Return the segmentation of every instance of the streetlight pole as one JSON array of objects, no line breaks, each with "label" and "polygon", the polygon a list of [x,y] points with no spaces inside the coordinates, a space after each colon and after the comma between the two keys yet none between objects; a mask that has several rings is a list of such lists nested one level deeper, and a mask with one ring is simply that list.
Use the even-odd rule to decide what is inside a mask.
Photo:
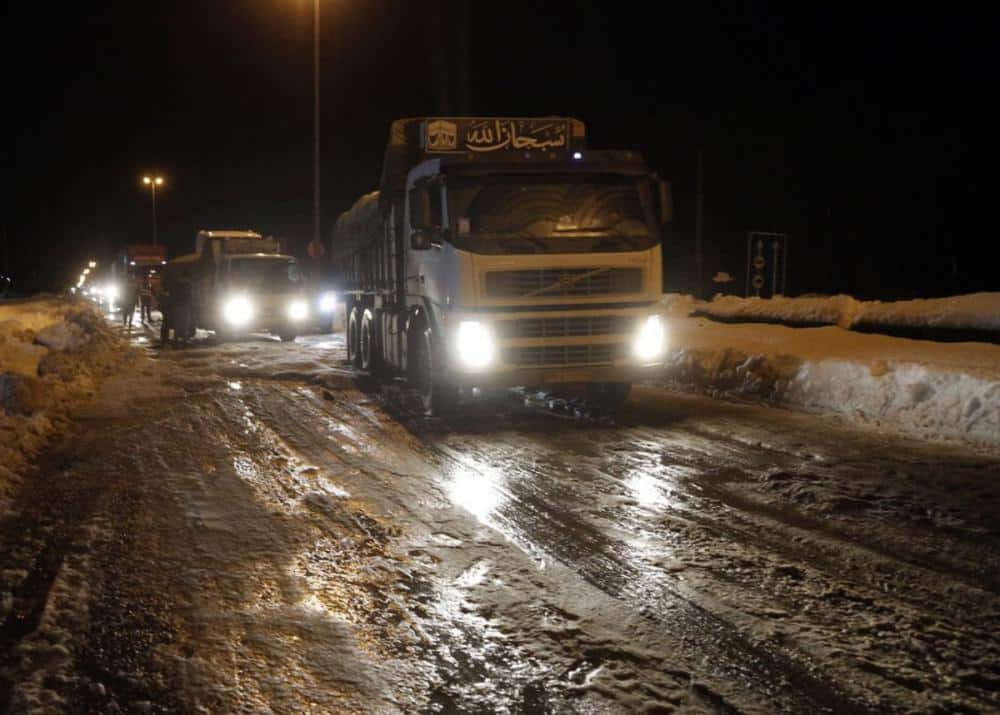
[{"label": "streetlight pole", "polygon": [[144,176],[142,182],[150,187],[152,199],[152,222],[153,230],[152,234],[153,238],[153,246],[157,245],[156,203],[155,201],[156,191],[156,187],[164,183],[164,179],[159,176],[154,177]]},{"label": "streetlight pole", "polygon": [[313,175],[314,185],[313,220],[313,241],[315,246],[319,247],[321,238],[320,221],[320,91],[319,68],[320,0],[314,0],[314,158]]}]

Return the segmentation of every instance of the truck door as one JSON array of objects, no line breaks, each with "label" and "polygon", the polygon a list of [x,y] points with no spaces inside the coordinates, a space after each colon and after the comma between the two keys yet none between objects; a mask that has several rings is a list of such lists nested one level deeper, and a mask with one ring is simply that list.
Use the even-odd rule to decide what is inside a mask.
[{"label": "truck door", "polygon": [[448,261],[445,255],[450,247],[445,238],[448,227],[446,188],[440,177],[418,180],[408,194],[407,229],[409,236],[407,256],[407,295],[412,296],[421,296],[428,302],[440,307],[447,303],[450,293],[450,282],[447,272]]}]

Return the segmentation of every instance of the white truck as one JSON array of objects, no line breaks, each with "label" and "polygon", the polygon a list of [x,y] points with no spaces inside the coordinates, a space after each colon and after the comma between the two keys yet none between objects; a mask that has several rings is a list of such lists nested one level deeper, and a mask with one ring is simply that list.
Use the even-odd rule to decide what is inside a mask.
[{"label": "white truck", "polygon": [[253,231],[231,230],[201,230],[196,236],[196,252],[169,260],[162,268],[163,281],[161,337],[165,343],[172,336],[176,338],[193,338],[196,328],[212,329],[221,338],[232,338],[255,331],[268,331],[278,335],[283,341],[294,340],[310,314],[296,259],[292,256],[281,254],[278,242]]},{"label": "white truck", "polygon": [[631,151],[588,151],[582,122],[568,118],[419,118],[395,120],[391,126],[379,190],[361,197],[336,223],[330,252],[338,288],[346,301],[348,357],[356,367],[374,379],[405,383],[416,392],[428,414],[450,411],[471,388],[522,387],[584,393],[591,399],[615,407],[627,397],[631,383],[662,363],[668,331],[657,305],[662,291],[661,233],[671,213],[670,187],[649,171],[638,154]]}]

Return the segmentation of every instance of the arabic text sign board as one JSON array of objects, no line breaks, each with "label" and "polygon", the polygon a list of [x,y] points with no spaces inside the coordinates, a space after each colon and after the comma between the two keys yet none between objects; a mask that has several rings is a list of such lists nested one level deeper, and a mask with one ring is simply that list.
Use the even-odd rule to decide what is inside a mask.
[{"label": "arabic text sign board", "polygon": [[422,139],[425,154],[475,153],[480,154],[541,151],[569,151],[574,146],[571,122],[564,119],[437,118],[425,121]]}]

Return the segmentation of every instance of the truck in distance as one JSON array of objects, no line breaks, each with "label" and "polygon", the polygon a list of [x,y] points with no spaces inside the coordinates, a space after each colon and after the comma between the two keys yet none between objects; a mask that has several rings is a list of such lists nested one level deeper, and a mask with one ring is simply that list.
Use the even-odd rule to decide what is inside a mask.
[{"label": "truck in distance", "polygon": [[294,339],[309,316],[310,309],[303,292],[297,261],[293,256],[281,254],[278,242],[252,231],[224,230],[202,230],[197,234],[195,252],[172,259],[163,266],[163,319],[160,336],[165,344],[172,334],[175,339],[193,337],[197,328],[213,330],[219,338],[230,339],[256,331],[268,331],[287,341]]},{"label": "truck in distance", "polygon": [[417,394],[428,413],[448,412],[470,388],[523,387],[582,393],[612,407],[626,399],[632,382],[662,363],[668,331],[657,305],[662,291],[661,233],[671,214],[670,186],[653,174],[635,151],[588,151],[583,122],[569,118],[415,118],[392,121],[378,190],[360,198],[336,223],[330,252],[340,293],[346,301],[348,357],[357,368],[374,378],[406,383]]}]

